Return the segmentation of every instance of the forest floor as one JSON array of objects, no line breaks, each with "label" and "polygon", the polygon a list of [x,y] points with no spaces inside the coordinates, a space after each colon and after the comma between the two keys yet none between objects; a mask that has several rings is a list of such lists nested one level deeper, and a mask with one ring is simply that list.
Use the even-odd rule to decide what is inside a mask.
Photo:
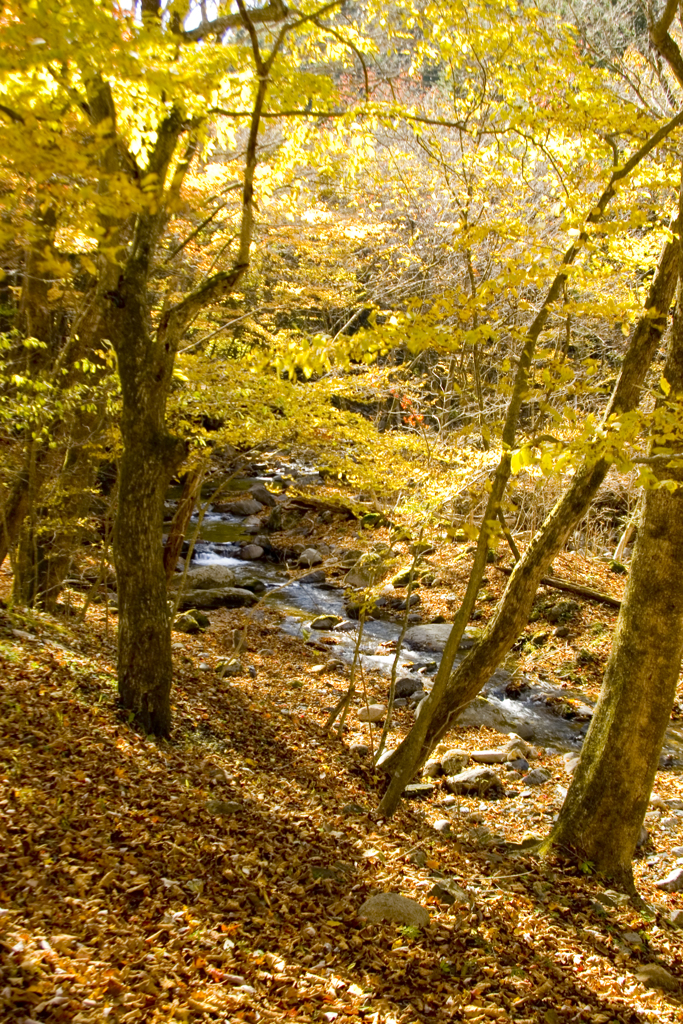
[{"label": "forest floor", "polygon": [[[341,741],[322,731],[329,710],[345,687],[344,677],[320,669],[321,649],[280,632],[277,611],[211,613],[212,627],[200,636],[175,635],[174,731],[170,742],[155,742],[134,732],[116,708],[115,616],[93,604],[85,620],[0,609],[0,1022],[53,1024],[66,1022],[273,1021],[403,1024],[420,1021],[613,1022],[683,1020],[683,930],[668,921],[683,899],[653,886],[675,864],[683,830],[659,824],[662,814],[649,813],[650,843],[635,864],[640,910],[584,868],[554,858],[545,861],[512,846],[529,833],[546,835],[568,777],[562,756],[541,750],[539,762],[551,772],[551,781],[523,798],[491,801],[464,798],[447,810],[439,784],[430,800],[406,802],[389,822],[376,817],[384,777],[348,747],[355,742],[375,743],[380,730],[357,721],[362,705],[386,700],[386,678],[366,674]],[[566,679],[596,697],[617,612],[596,602],[582,601],[565,637],[545,628],[541,646],[534,644],[544,622],[531,624],[515,655],[517,667],[561,684]],[[470,565],[463,547],[450,544],[430,556],[440,576],[435,587],[421,590],[423,617],[452,612]],[[369,924],[358,915],[362,902],[378,891],[400,893],[428,908],[431,923],[424,928]],[[568,553],[555,562],[555,573],[620,597],[624,582],[599,561]],[[234,628],[248,628],[244,673],[226,681],[214,670]],[[457,729],[446,744],[470,750],[502,746],[505,737],[485,730]],[[485,622],[506,578],[491,565],[479,608]],[[635,975],[647,964],[659,964],[671,974],[670,991],[644,985]],[[681,771],[659,771],[655,787],[661,797],[683,797]],[[448,905],[430,892],[442,874],[454,880],[467,897]],[[408,729],[413,715],[399,711],[391,744]],[[450,819],[450,835],[434,830],[435,821]],[[347,524],[336,539],[358,543]],[[10,576],[0,574],[0,594],[9,592]]]}]

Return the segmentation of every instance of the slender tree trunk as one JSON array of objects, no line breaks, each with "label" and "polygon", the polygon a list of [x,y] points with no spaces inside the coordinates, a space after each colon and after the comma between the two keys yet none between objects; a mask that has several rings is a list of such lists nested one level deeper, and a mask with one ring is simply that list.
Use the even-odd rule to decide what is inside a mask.
[{"label": "slender tree trunk", "polygon": [[[455,724],[460,713],[477,694],[512,646],[528,619],[541,578],[585,513],[610,468],[611,462],[604,458],[585,464],[577,473],[572,483],[546,519],[514,570],[494,616],[480,643],[466,656],[439,695],[428,721],[423,720],[425,707],[414,727],[396,751],[381,766],[390,774],[405,777],[416,771],[439,741]],[[655,279],[649,292],[645,314],[636,326],[605,420],[637,407],[643,380],[664,331],[677,277],[678,242],[671,242],[665,247]],[[447,653],[452,656],[450,636],[441,666]]]},{"label": "slender tree trunk", "polygon": [[[599,700],[582,750],[581,757],[555,827],[542,849],[566,848],[594,864],[598,871],[633,891],[632,858],[654,780],[661,748],[673,706],[683,650],[683,485],[672,492],[666,487],[647,491],[628,581]],[[679,417],[683,395],[683,296],[679,285],[679,302],[672,335],[671,349],[664,375],[671,386],[670,399],[677,399]],[[657,475],[683,484],[683,468],[662,468]],[[682,454],[683,446],[679,443],[671,456]]]},{"label": "slender tree trunk", "polygon": [[183,492],[173,519],[167,540],[164,548],[163,559],[166,578],[169,582],[173,577],[190,520],[194,510],[206,468],[206,463],[202,462],[187,473],[184,484]]}]

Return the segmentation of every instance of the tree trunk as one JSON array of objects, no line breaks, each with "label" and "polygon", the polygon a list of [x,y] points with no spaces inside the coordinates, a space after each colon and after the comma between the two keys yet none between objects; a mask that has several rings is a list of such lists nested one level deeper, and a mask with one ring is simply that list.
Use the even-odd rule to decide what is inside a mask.
[{"label": "tree trunk", "polygon": [[206,468],[206,463],[202,462],[187,473],[184,484],[182,496],[173,519],[163,553],[163,559],[166,578],[168,583],[172,579],[175,571],[189,523],[197,501]]},{"label": "tree trunk", "polygon": [[[460,713],[476,695],[510,649],[527,621],[541,579],[588,508],[611,465],[608,459],[602,458],[585,464],[577,473],[568,489],[551,512],[516,566],[491,622],[479,644],[473,648],[452,675],[427,724],[418,718],[419,730],[411,731],[396,751],[381,766],[392,775],[414,773],[446,732],[454,726]],[[646,313],[637,324],[605,419],[637,407],[643,380],[666,326],[668,310],[674,293],[677,277],[678,242],[669,242],[665,248],[647,300]],[[418,732],[424,735],[418,744],[415,738]]]},{"label": "tree trunk", "polygon": [[171,722],[170,696],[172,681],[170,627],[162,544],[164,499],[171,479],[185,455],[185,445],[165,429],[165,410],[175,351],[153,339],[146,328],[145,281],[131,260],[125,282],[121,282],[112,313],[112,340],[117,352],[123,404],[121,426],[124,445],[120,465],[118,507],[113,539],[119,602],[118,657],[118,685],[120,702],[143,730],[161,736],[169,735]]},{"label": "tree trunk", "polygon": [[[672,492],[665,487],[647,491],[628,582],[599,699],[572,782],[556,824],[543,849],[567,848],[594,864],[597,870],[633,892],[632,858],[654,780],[661,748],[675,697],[683,649],[683,486]],[[664,375],[671,386],[670,398],[682,399],[683,393],[683,316],[681,286],[670,351]],[[683,467],[659,469],[661,477],[683,483]],[[679,444],[671,456],[679,455],[683,447]]]}]

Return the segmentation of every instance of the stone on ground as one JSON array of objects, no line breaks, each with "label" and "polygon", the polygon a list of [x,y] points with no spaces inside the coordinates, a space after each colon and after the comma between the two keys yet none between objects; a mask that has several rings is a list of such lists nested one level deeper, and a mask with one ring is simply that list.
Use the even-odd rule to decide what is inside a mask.
[{"label": "stone on ground", "polygon": [[464,771],[456,775],[447,777],[444,784],[448,790],[456,795],[474,794],[493,799],[504,796],[504,788],[502,782],[492,769],[484,767]]},{"label": "stone on ground", "polygon": [[358,720],[362,722],[370,722],[372,723],[384,720],[387,710],[386,706],[379,704],[375,704],[361,709],[358,715]]},{"label": "stone on ground", "polygon": [[318,551],[313,548],[306,548],[298,558],[299,564],[310,567],[322,563],[323,559],[322,555]]},{"label": "stone on ground", "polygon": [[675,991],[679,989],[680,985],[678,981],[672,974],[659,964],[653,963],[647,963],[635,972],[636,979],[647,987],[653,987],[671,991]]},{"label": "stone on ground", "polygon": [[456,775],[463,771],[469,762],[470,755],[467,751],[456,749],[448,749],[440,759],[440,763],[444,774],[449,775]]},{"label": "stone on ground", "polygon": [[683,868],[675,868],[666,878],[655,881],[654,885],[661,890],[669,892],[678,892],[683,891]]},{"label": "stone on ground", "polygon": [[428,910],[415,901],[395,893],[382,893],[371,897],[364,902],[359,911],[359,916],[364,918],[373,923],[380,923],[384,921],[395,922],[403,925],[425,927],[429,926],[430,916]]}]

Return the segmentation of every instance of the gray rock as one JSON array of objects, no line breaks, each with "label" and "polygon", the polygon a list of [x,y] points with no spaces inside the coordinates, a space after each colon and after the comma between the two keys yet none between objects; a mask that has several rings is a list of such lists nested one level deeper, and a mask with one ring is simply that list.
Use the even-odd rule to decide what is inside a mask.
[{"label": "gray rock", "polygon": [[433,795],[435,790],[435,786],[429,783],[411,783],[403,790],[403,796],[407,799],[425,799]]},{"label": "gray rock", "polygon": [[217,663],[216,669],[220,677],[223,678],[239,675],[243,670],[242,664],[236,657],[228,660],[222,660]]},{"label": "gray rock", "polygon": [[447,819],[439,819],[435,821],[433,826],[436,831],[443,834],[451,834],[451,822]]},{"label": "gray rock", "polygon": [[529,762],[524,758],[520,758],[507,762],[505,766],[506,770],[521,772],[528,772],[530,767]]},{"label": "gray rock", "polygon": [[440,805],[446,808],[454,807],[458,802],[455,796],[451,795],[447,795],[440,801]]},{"label": "gray rock", "polygon": [[434,759],[426,762],[423,768],[422,773],[423,776],[429,778],[435,778],[444,773],[443,772],[441,760]]},{"label": "gray rock", "polygon": [[299,564],[311,567],[312,566],[322,563],[323,559],[322,555],[318,551],[313,548],[306,548],[299,557]]},{"label": "gray rock", "polygon": [[323,615],[315,618],[310,622],[310,627],[315,630],[331,630],[342,621],[341,617],[336,615]]},{"label": "gray rock", "polygon": [[414,706],[414,705],[419,704],[427,695],[427,691],[420,689],[413,692],[408,699],[409,703]]},{"label": "gray rock", "polygon": [[683,927],[683,910],[678,909],[671,912],[669,916],[669,920],[674,926]]},{"label": "gray rock", "polygon": [[398,679],[396,683],[395,692],[395,697],[408,697],[417,692],[422,690],[424,683],[422,679],[406,676]]},{"label": "gray rock", "polygon": [[189,611],[177,617],[173,625],[173,631],[191,635],[201,632],[201,628],[195,617]]},{"label": "gray rock", "polygon": [[169,590],[177,590],[183,582],[185,590],[217,589],[234,586],[235,580],[235,573],[228,566],[208,564],[210,565],[200,565],[189,569],[186,574],[184,582],[180,575],[174,577],[169,584]]},{"label": "gray rock", "polygon": [[211,609],[221,607],[233,608],[250,607],[258,601],[258,597],[248,589],[228,587],[221,589],[204,589],[192,591],[186,594],[181,599],[179,607],[183,610],[196,608],[201,609]]},{"label": "gray rock", "polygon": [[254,498],[245,498],[232,502],[226,503],[227,511],[237,516],[252,516],[256,515],[263,510],[264,506],[262,503]]},{"label": "gray rock", "polygon": [[316,569],[306,574],[298,579],[298,583],[315,584],[325,582],[326,578],[326,571],[322,569]]},{"label": "gray rock", "polygon": [[445,878],[437,880],[427,895],[433,896],[440,902],[451,906],[455,904],[466,904],[470,902],[467,893],[451,879]]},{"label": "gray rock", "polygon": [[[421,650],[442,652],[450,635],[452,628],[452,623],[432,623],[412,627],[407,630],[404,639],[405,644],[415,650]],[[473,636],[464,635],[459,648],[464,650],[473,646],[476,641]]]},{"label": "gray rock", "polygon": [[440,759],[441,767],[444,774],[451,776],[457,775],[464,770],[469,762],[469,752],[458,749],[449,749]]},{"label": "gray rock", "polygon": [[254,535],[256,535],[262,530],[262,524],[259,518],[255,516],[249,516],[244,519],[241,525],[241,531]]},{"label": "gray rock", "polygon": [[379,923],[385,921],[394,922],[404,925],[423,927],[427,927],[431,919],[428,910],[412,899],[393,893],[383,893],[371,897],[364,902],[359,911],[359,916],[373,923]]},{"label": "gray rock", "polygon": [[427,856],[423,850],[418,849],[410,852],[408,856],[409,861],[416,866],[421,868],[425,867]]},{"label": "gray rock", "polygon": [[678,990],[680,986],[679,982],[672,974],[659,964],[653,963],[649,963],[642,966],[635,974],[637,980],[647,987],[658,988],[669,991],[674,991]]},{"label": "gray rock", "polygon": [[342,620],[338,625],[334,627],[334,630],[340,632],[349,632],[354,631],[357,627],[357,623],[353,622],[349,620]]},{"label": "gray rock", "polygon": [[487,750],[480,750],[472,751],[470,755],[472,760],[476,763],[487,764],[501,764],[507,760],[507,751],[493,750],[489,749]]},{"label": "gray rock", "polygon": [[263,506],[274,507],[277,503],[275,496],[268,491],[264,484],[259,481],[257,481],[249,486],[249,491],[253,499],[254,499],[263,505]]},{"label": "gray rock", "polygon": [[409,701],[405,698],[395,698],[394,703],[394,708],[400,708],[407,707]]},{"label": "gray rock", "polygon": [[212,815],[222,817],[228,817],[238,813],[241,809],[241,804],[234,801],[212,800],[208,800],[206,804],[206,808]]},{"label": "gray rock", "polygon": [[661,890],[669,892],[678,892],[683,891],[683,868],[676,868],[666,878],[655,881],[654,885]]},{"label": "gray rock", "polygon": [[554,623],[572,616],[575,612],[579,610],[579,605],[576,601],[570,600],[561,600],[544,614],[549,622]]},{"label": "gray rock", "polygon": [[664,800],[665,805],[669,808],[673,810],[679,810],[683,811],[683,800],[676,798],[670,798]]},{"label": "gray rock", "polygon": [[367,756],[369,753],[369,746],[363,743],[353,743],[349,748],[351,752],[356,754],[359,756]]},{"label": "gray rock", "polygon": [[367,813],[366,810],[355,802],[351,802],[344,805],[341,809],[341,814],[347,817],[352,816],[363,815]]},{"label": "gray rock", "polygon": [[489,768],[483,767],[467,770],[453,776],[448,776],[445,781],[446,788],[455,795],[475,794],[489,798],[497,798],[504,795],[504,788],[500,778]]},{"label": "gray rock", "polygon": [[370,722],[372,723],[381,721],[385,718],[387,711],[386,705],[376,704],[360,709],[358,716],[358,720],[361,722]]},{"label": "gray rock", "polygon": [[243,560],[257,560],[261,558],[264,553],[264,549],[260,545],[254,544],[247,544],[241,549],[240,556]]},{"label": "gray rock", "polygon": [[546,770],[542,768],[536,768],[528,773],[522,780],[523,785],[530,786],[540,786],[545,784],[550,778],[550,773]]}]

